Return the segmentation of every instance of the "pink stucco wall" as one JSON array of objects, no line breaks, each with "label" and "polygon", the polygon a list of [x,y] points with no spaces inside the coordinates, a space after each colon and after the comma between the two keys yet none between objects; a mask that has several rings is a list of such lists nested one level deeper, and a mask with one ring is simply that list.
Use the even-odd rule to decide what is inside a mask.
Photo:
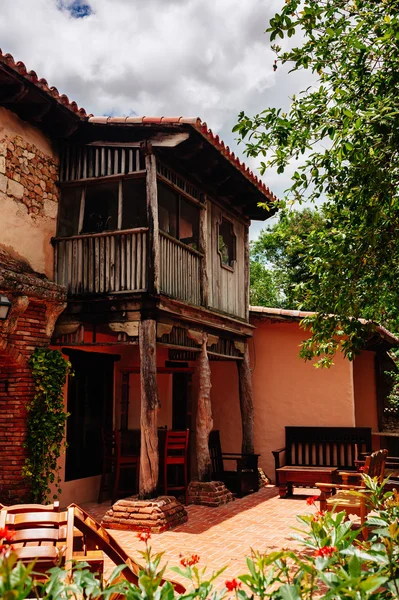
[{"label": "pink stucco wall", "polygon": [[373,351],[364,351],[358,356],[354,362],[354,381],[356,426],[367,426],[372,427],[373,431],[378,431],[377,403],[376,394],[375,354]]}]

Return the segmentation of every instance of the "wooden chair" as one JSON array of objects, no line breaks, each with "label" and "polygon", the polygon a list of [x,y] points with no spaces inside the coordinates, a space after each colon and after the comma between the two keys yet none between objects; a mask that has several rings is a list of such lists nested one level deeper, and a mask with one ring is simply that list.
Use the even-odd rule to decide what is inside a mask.
[{"label": "wooden chair", "polygon": [[[212,465],[212,476],[215,480],[224,482],[227,488],[239,497],[259,490],[258,467],[258,460],[259,454],[222,453],[220,439],[220,434],[218,430],[214,430],[210,432],[209,441],[209,448]],[[231,461],[235,462],[236,470],[225,470],[224,465],[224,461]]]},{"label": "wooden chair", "polygon": [[[120,434],[117,430],[110,432],[102,430],[103,452],[103,466],[99,492],[98,498],[98,502],[101,503],[105,492],[109,491],[110,487],[108,484],[108,476],[111,475],[113,479],[111,497],[111,503],[114,504],[118,498],[122,497],[135,492],[138,488],[139,466],[140,459],[138,454],[122,454]],[[128,469],[135,469],[135,486],[128,489],[121,488],[121,475]]]},{"label": "wooden chair", "polygon": [[[164,485],[165,495],[168,495],[168,491],[184,491],[185,495],[185,504],[188,505],[188,449],[189,431],[188,429],[184,431],[177,431],[167,430],[164,451]],[[172,465],[178,466],[179,465],[183,466],[184,485],[178,484],[176,475],[176,480],[172,486],[168,480],[169,473],[167,468]]]},{"label": "wooden chair", "polygon": [[[347,516],[352,514],[360,517],[363,535],[366,540],[368,536],[368,530],[364,525],[367,515],[373,508],[368,501],[368,492],[362,479],[362,472],[339,472],[343,482],[342,484],[328,484],[318,483],[316,484],[322,492],[322,498],[320,504],[320,509],[324,510],[345,511]],[[376,478],[381,485],[384,478],[384,473],[386,458],[389,451],[385,450],[379,450],[366,457],[363,472],[371,477]],[[357,480],[357,485],[349,483],[350,478]],[[332,495],[333,491],[337,492]]]}]

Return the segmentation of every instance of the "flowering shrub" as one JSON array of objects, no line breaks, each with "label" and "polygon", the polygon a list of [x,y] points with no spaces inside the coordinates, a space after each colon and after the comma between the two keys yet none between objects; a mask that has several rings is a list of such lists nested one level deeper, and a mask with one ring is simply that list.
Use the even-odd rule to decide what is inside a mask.
[{"label": "flowering shrub", "polygon": [[[117,567],[105,586],[82,565],[75,567],[72,581],[68,581],[66,571],[60,568],[51,569],[47,583],[35,585],[33,575],[34,565],[25,566],[18,562],[12,547],[12,531],[0,529],[0,598],[6,600],[23,600],[29,596],[51,600],[105,599],[148,600],[219,600],[230,598],[241,600],[265,599],[286,600],[338,599],[379,600],[399,598],[399,495],[395,492],[386,492],[375,481],[364,475],[370,500],[376,507],[366,524],[370,531],[369,539],[365,542],[360,531],[353,529],[351,521],[345,519],[345,514],[318,511],[316,505],[314,513],[298,517],[300,527],[293,536],[301,546],[300,551],[283,550],[265,554],[253,551],[247,559],[248,573],[225,581],[224,587],[215,589],[215,580],[221,576],[225,568],[208,575],[197,554],[180,556],[180,566],[172,569],[188,582],[186,594],[178,594],[171,583],[164,580],[165,566],[161,567],[162,553],[153,553],[150,546],[151,534],[145,530],[137,535],[146,547],[140,553],[145,565],[139,576],[138,586],[119,580],[123,566]],[[309,498],[308,505],[315,505],[316,497]]]}]

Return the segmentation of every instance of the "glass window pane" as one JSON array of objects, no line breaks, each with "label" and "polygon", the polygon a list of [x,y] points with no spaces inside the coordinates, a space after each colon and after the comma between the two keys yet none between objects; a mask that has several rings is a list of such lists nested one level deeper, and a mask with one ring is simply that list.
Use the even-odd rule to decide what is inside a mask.
[{"label": "glass window pane", "polygon": [[104,183],[87,186],[86,194],[84,220],[82,233],[99,233],[105,231],[117,230],[118,198],[118,182]]},{"label": "glass window pane", "polygon": [[218,248],[222,263],[224,265],[232,267],[235,260],[236,247],[236,238],[233,229],[232,223],[222,218],[222,222],[219,226],[218,244]]},{"label": "glass window pane", "polygon": [[178,194],[170,188],[162,183],[158,183],[158,203],[159,225],[160,230],[176,238],[177,236],[177,214]]},{"label": "glass window pane", "polygon": [[180,199],[179,237],[180,241],[199,251],[199,225],[200,215],[199,208],[182,197]]},{"label": "glass window pane", "polygon": [[145,178],[141,178],[139,179],[129,179],[123,181],[123,202],[122,225],[122,229],[129,229],[139,227],[143,227],[147,225],[146,212],[146,185]]},{"label": "glass window pane", "polygon": [[71,186],[69,187],[65,187],[61,189],[58,224],[58,236],[65,237],[73,236],[78,234],[78,226],[80,207],[81,192],[82,188],[79,186]]}]

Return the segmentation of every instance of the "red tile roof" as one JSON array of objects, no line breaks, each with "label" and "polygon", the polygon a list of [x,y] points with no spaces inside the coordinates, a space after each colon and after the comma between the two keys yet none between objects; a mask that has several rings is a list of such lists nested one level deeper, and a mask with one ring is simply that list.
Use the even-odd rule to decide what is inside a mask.
[{"label": "red tile roof", "polygon": [[101,117],[90,116],[88,120],[92,123],[101,124],[128,124],[135,125],[139,124],[158,125],[174,125],[187,124],[191,126],[204,136],[211,144],[217,148],[220,153],[248,179],[272,202],[279,200],[260,178],[254,174],[250,168],[246,166],[224,142],[208,128],[206,122],[202,122],[199,117],[168,117],[162,116],[160,117],[146,116],[122,117],[100,116]]},{"label": "red tile roof", "polygon": [[[317,312],[284,309],[258,306],[250,306],[250,312],[255,316],[261,315],[265,317],[269,317],[271,319],[275,318],[279,320],[301,320],[305,318],[317,315]],[[371,321],[359,317],[359,322],[365,325],[375,325],[376,331],[380,336],[388,341],[393,345],[399,345],[399,338],[384,327]]]},{"label": "red tile roof", "polygon": [[89,120],[89,122],[101,124],[126,124],[171,125],[188,124],[198,131],[205,138],[235,167],[272,202],[276,202],[277,198],[259,177],[236,156],[223,141],[208,128],[206,122],[202,122],[200,118],[174,117],[167,117],[163,116],[159,117],[146,116],[132,117],[95,117],[87,114],[84,108],[79,108],[76,102],[72,101],[64,94],[60,94],[56,87],[50,87],[45,79],[41,78],[39,79],[35,71],[28,71],[24,63],[20,61],[16,62],[11,54],[3,54],[0,48],[0,62],[8,67],[50,96],[84,120]]},{"label": "red tile roof", "polygon": [[49,86],[45,78],[41,78],[39,79],[35,71],[32,70],[28,71],[24,63],[20,61],[16,62],[11,54],[3,54],[0,48],[0,63],[2,63],[10,68],[43,91],[49,95],[62,105],[84,119],[87,115],[86,111],[82,108],[79,108],[76,102],[72,101],[65,95],[58,92],[57,88]]}]

